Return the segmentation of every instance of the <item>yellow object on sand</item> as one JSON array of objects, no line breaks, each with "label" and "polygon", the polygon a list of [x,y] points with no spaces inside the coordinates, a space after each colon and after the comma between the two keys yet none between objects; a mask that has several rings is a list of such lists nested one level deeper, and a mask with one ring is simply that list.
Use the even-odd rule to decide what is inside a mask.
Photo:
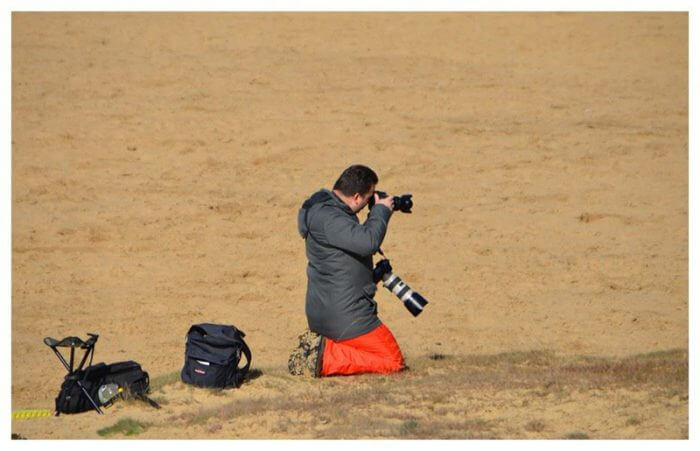
[{"label": "yellow object on sand", "polygon": [[26,409],[24,410],[12,411],[12,419],[27,419],[32,418],[52,416],[54,411],[47,409]]}]

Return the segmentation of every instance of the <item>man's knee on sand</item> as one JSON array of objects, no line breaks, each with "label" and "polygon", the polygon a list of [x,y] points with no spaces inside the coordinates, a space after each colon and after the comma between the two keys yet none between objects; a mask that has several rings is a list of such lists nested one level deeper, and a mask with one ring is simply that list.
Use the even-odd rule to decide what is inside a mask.
[{"label": "man's knee on sand", "polygon": [[378,347],[373,347],[374,352],[370,352],[364,349],[352,347],[352,344],[327,340],[325,346],[325,350],[323,356],[321,375],[343,374],[347,375],[351,374],[370,373],[391,373],[401,371],[404,367],[404,359],[397,345],[386,348]]},{"label": "man's knee on sand", "polygon": [[349,375],[367,373],[377,373],[386,374],[400,371],[405,368],[403,358],[400,352],[390,353],[385,351],[379,354],[374,354],[353,348],[349,346],[329,341],[327,340],[322,362],[321,376],[340,375]]},{"label": "man's knee on sand", "polygon": [[299,336],[299,346],[293,350],[289,360],[289,369],[291,374],[300,375],[304,374],[313,376],[346,375],[366,373],[391,373],[401,371],[405,367],[403,357],[397,342],[387,327],[383,324],[370,332],[351,339],[336,341],[308,331]]}]

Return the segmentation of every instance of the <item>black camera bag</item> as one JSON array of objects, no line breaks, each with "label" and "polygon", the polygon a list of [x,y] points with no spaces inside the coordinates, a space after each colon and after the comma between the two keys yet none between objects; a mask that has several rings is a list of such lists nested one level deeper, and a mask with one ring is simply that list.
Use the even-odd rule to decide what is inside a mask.
[{"label": "black camera bag", "polygon": [[[201,387],[222,388],[239,387],[249,370],[251,362],[251,351],[243,339],[245,333],[231,325],[224,325],[203,323],[191,326],[186,336],[185,362],[181,374],[181,380],[185,383]],[[239,368],[239,364],[243,354],[248,362],[243,367]]]},{"label": "black camera bag", "polygon": [[95,408],[81,390],[80,385],[87,391],[92,399],[99,405],[98,391],[101,386],[111,383],[117,384],[122,390],[120,396],[124,399],[141,399],[158,408],[157,404],[146,396],[149,391],[149,374],[142,369],[141,365],[134,361],[124,361],[111,364],[99,363],[69,374],[65,378],[55,402],[57,414],[64,413],[71,414],[91,410]]}]

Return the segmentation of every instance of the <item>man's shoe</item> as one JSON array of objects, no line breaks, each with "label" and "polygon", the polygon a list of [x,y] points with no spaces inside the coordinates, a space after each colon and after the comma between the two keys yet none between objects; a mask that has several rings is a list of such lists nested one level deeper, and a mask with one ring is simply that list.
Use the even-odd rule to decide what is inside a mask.
[{"label": "man's shoe", "polygon": [[320,338],[318,341],[318,345],[313,349],[316,355],[314,363],[313,372],[314,377],[321,377],[321,373],[323,366],[323,357],[325,348],[326,338],[325,336],[320,336]]},{"label": "man's shoe", "polygon": [[322,368],[322,355],[325,342],[324,337],[309,330],[299,336],[299,344],[292,352],[289,358],[288,365],[289,370],[292,375],[308,375],[314,377],[320,377],[320,373]]}]

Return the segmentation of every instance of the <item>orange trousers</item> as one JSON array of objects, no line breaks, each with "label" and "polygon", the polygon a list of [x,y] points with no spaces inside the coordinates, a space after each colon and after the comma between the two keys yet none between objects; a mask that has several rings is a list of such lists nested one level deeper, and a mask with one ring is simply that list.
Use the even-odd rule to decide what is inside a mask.
[{"label": "orange trousers", "polygon": [[404,360],[398,345],[392,333],[384,324],[380,324],[377,328],[366,334],[350,339],[338,341],[325,337],[325,347],[323,352],[320,376],[345,375],[364,373],[390,373],[399,371],[404,368]]}]

